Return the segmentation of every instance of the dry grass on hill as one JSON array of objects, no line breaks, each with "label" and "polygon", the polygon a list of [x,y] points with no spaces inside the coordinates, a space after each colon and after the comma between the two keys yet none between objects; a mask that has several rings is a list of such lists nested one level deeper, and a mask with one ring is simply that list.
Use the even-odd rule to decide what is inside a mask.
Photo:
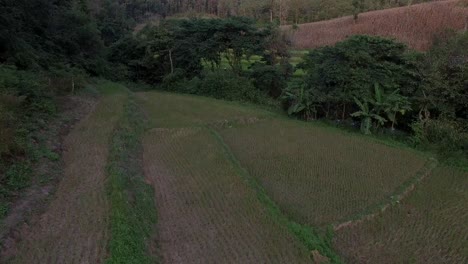
[{"label": "dry grass on hill", "polygon": [[[363,34],[392,37],[406,44],[411,48],[424,51],[429,48],[435,34],[443,31],[448,28],[459,30],[466,28],[468,23],[468,7],[464,1],[452,0],[447,0],[415,5],[408,7],[402,7],[370,12],[360,14],[358,19],[355,23],[352,16],[300,25],[298,30],[291,33],[292,42],[295,49],[307,49],[330,45],[343,40],[352,35]],[[289,26],[284,28],[292,31]]]}]

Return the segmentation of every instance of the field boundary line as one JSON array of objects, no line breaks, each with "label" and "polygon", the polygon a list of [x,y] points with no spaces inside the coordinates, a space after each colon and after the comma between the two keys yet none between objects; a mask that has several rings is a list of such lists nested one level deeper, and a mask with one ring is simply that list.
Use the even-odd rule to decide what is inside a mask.
[{"label": "field boundary line", "polygon": [[293,220],[282,212],[278,205],[269,197],[261,184],[257,182],[241,164],[219,133],[209,126],[204,126],[222,147],[225,155],[229,161],[233,164],[234,168],[247,184],[251,188],[254,190],[259,201],[264,205],[266,209],[271,215],[275,221],[282,225],[286,226],[289,232],[290,232],[308,249],[311,254],[311,260],[314,260],[317,251],[328,259],[329,263],[342,263],[342,261],[338,254],[333,250],[332,243],[333,232],[332,228],[328,228],[325,232],[321,232],[316,228],[303,225]]},{"label": "field boundary line", "polygon": [[367,211],[370,213],[365,213],[353,219],[341,222],[333,225],[333,230],[338,231],[345,228],[358,225],[366,221],[370,221],[393,206],[400,203],[404,199],[409,196],[419,183],[429,176],[438,165],[439,163],[435,158],[429,158],[423,168],[413,177],[408,180],[398,187],[396,191],[389,197],[389,201],[381,203],[375,206],[373,206]]},{"label": "field boundary line", "polygon": [[109,226],[110,239],[107,248],[108,252],[105,263],[109,264],[118,263],[159,263],[159,256],[150,255],[151,238],[157,219],[153,188],[145,182],[142,160],[143,151],[142,138],[147,129],[145,114],[135,102],[134,95],[128,91],[128,97],[123,109],[123,113],[112,134],[109,149],[110,154],[108,160],[106,190],[110,205]]}]

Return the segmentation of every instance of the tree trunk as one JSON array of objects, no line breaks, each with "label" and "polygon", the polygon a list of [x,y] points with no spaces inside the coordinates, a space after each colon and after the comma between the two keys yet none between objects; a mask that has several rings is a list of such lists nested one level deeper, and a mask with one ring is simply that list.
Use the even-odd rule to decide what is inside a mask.
[{"label": "tree trunk", "polygon": [[174,72],[174,68],[172,56],[172,49],[170,49],[169,52],[170,63],[171,69],[171,74],[175,73]]},{"label": "tree trunk", "polygon": [[465,20],[464,32],[467,32],[468,28],[468,15]]},{"label": "tree trunk", "polygon": [[346,109],[346,103],[343,103],[342,114],[342,121],[346,120],[345,119]]},{"label": "tree trunk", "polygon": [[327,120],[329,117],[330,107],[330,103],[327,103],[327,108],[325,117],[326,117]]}]

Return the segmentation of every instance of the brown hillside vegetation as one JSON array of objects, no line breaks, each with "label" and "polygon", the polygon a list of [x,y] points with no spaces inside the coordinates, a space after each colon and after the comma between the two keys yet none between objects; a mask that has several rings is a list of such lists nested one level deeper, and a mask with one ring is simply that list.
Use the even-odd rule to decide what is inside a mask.
[{"label": "brown hillside vegetation", "polygon": [[[415,5],[408,7],[395,8],[364,13],[360,14],[356,23],[352,16],[300,25],[298,29],[292,34],[292,39],[293,47],[297,49],[307,49],[330,45],[343,40],[352,35],[363,34],[393,37],[415,49],[420,50],[427,50],[430,46],[434,35],[448,28],[458,30],[466,28],[468,21],[468,8],[459,1],[455,1],[449,0]],[[291,30],[289,26],[285,28]]]}]

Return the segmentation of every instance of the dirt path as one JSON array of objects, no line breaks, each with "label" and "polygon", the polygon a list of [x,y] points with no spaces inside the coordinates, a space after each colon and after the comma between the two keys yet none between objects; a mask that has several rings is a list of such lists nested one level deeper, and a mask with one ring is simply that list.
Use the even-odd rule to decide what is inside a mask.
[{"label": "dirt path", "polygon": [[108,152],[108,142],[114,127],[122,111],[122,106],[126,97],[122,95],[105,96],[98,105],[93,113],[79,123],[66,139],[65,144],[64,160],[65,166],[63,179],[59,185],[54,199],[47,210],[33,226],[25,227],[21,235],[22,241],[13,251],[15,257],[10,261],[17,263],[102,263],[106,255],[106,246],[108,225],[107,220],[108,203],[106,198],[105,187],[106,168]]},{"label": "dirt path", "polygon": [[237,173],[234,166],[224,156],[222,148],[207,130],[199,128],[184,128],[180,129],[157,129],[150,132],[144,140],[144,155],[145,173],[149,181],[154,185],[158,210],[158,235],[155,239],[159,244],[163,263],[310,263],[306,250],[286,229],[273,220],[258,200],[254,191],[250,189]]}]

